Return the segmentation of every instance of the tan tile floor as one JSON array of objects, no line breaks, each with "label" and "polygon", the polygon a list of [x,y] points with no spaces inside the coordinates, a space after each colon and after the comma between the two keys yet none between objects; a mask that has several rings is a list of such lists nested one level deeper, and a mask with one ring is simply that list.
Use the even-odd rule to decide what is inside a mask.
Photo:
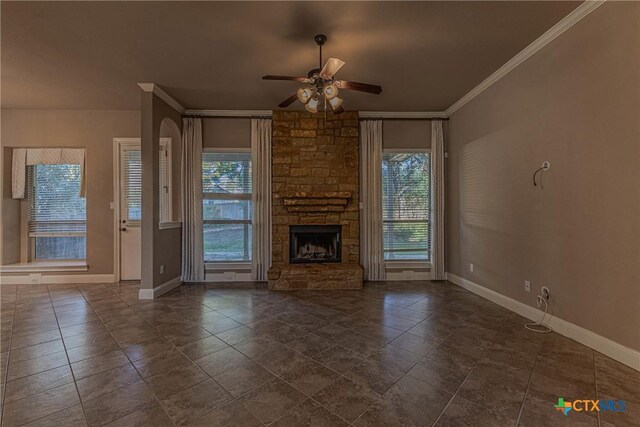
[{"label": "tan tile floor", "polygon": [[[523,318],[451,284],[430,282],[368,283],[363,291],[268,292],[262,284],[228,284],[183,286],[155,301],[139,301],[136,285],[48,285],[3,286],[1,290],[2,425],[72,426],[97,425],[140,426],[188,425],[286,426],[309,425],[471,425],[475,426],[640,425],[640,373],[557,334],[535,334],[523,329]],[[629,407],[625,413],[571,413],[567,418],[552,408],[560,395],[566,399],[625,399]]]}]

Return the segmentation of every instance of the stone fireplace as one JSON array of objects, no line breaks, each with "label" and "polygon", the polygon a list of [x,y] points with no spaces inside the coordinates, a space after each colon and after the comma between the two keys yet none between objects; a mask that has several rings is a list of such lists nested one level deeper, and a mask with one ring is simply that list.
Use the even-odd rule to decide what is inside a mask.
[{"label": "stone fireplace", "polygon": [[360,238],[359,229],[359,127],[357,112],[345,112],[339,115],[320,113],[273,111],[272,160],[272,265],[268,275],[270,289],[360,289],[363,282],[363,271],[359,263]]}]

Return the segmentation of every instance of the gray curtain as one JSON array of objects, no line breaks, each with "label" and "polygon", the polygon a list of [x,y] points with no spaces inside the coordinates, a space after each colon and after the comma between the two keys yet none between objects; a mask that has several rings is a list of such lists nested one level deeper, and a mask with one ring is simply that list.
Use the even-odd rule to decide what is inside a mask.
[{"label": "gray curtain", "polygon": [[252,175],[253,183],[252,198],[254,211],[252,229],[252,280],[266,281],[268,270],[271,264],[271,151],[272,119],[252,119],[251,127]]},{"label": "gray curtain", "polygon": [[363,120],[360,124],[361,152],[361,192],[362,208],[360,217],[361,233],[361,260],[366,280],[382,280],[386,279],[383,246],[382,200],[382,120]]},{"label": "gray curtain", "polygon": [[432,145],[431,151],[432,183],[433,206],[432,213],[432,268],[434,280],[445,280],[445,196],[444,167],[444,147],[443,124],[442,120],[433,120],[431,141]]},{"label": "gray curtain", "polygon": [[201,118],[183,118],[181,181],[182,189],[182,216],[183,220],[182,231],[182,282],[200,282],[205,280],[203,244],[202,182],[202,127]]}]

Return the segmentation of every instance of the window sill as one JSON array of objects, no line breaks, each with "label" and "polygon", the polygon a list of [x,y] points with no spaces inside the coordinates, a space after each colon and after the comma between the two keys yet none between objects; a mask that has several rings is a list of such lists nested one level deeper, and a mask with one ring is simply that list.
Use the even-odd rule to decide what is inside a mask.
[{"label": "window sill", "polygon": [[159,228],[160,230],[181,228],[182,226],[182,222],[178,221],[173,221],[171,222],[160,222],[159,224]]},{"label": "window sill", "polygon": [[386,260],[385,263],[385,268],[388,269],[431,269],[432,266],[430,261],[425,261],[413,260],[415,261],[407,260]]},{"label": "window sill", "polygon": [[88,265],[85,260],[75,260],[71,261],[36,261],[28,263],[19,263],[0,266],[0,272],[5,273],[34,273],[57,272],[81,272],[88,271]]},{"label": "window sill", "polygon": [[205,262],[205,271],[209,272],[222,271],[251,271],[252,266],[252,262],[237,261],[239,262]]}]

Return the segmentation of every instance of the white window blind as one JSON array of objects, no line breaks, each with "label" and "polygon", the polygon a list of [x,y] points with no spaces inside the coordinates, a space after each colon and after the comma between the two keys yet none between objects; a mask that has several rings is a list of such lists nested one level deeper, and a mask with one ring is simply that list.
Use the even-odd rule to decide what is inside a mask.
[{"label": "white window blind", "polygon": [[159,214],[160,222],[168,222],[172,220],[171,207],[171,180],[170,145],[167,143],[161,143],[159,157],[159,200],[160,212]]},{"label": "white window blind", "polygon": [[28,179],[29,219],[28,230],[31,243],[31,257],[35,259],[84,259],[86,255],[86,199],[79,196],[82,177],[81,165],[65,164],[36,164],[28,167]]},{"label": "white window blind", "polygon": [[204,247],[205,261],[250,261],[251,257],[252,213],[252,186],[251,153],[227,153],[203,152],[203,203]]},{"label": "white window blind", "polygon": [[140,222],[142,214],[141,209],[142,177],[141,151],[138,149],[127,149],[122,151],[122,157],[123,172],[122,176],[123,182],[123,202],[127,218],[125,219],[130,223]]},{"label": "white window blind", "polygon": [[430,244],[430,208],[431,204],[430,185],[430,159],[428,153],[410,153],[384,152],[383,156],[382,173],[383,207],[383,227],[384,255],[386,260],[429,260],[431,251]]}]

